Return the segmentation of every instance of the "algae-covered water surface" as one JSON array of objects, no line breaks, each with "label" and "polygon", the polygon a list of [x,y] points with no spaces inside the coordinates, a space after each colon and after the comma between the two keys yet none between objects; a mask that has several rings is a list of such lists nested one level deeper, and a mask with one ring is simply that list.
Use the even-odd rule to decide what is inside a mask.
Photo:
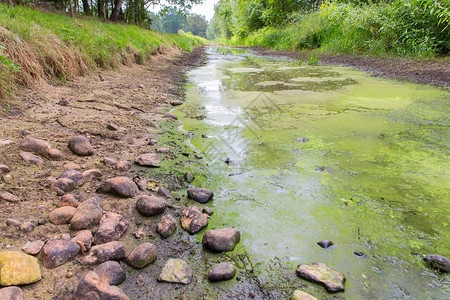
[{"label": "algae-covered water surface", "polygon": [[[349,68],[329,66],[310,66],[279,59],[258,57],[251,53],[226,51],[209,48],[207,63],[190,72],[186,103],[175,111],[183,124],[182,129],[193,133],[189,142],[208,162],[192,185],[213,189],[215,194],[212,204],[214,211],[209,227],[235,226],[242,232],[241,244],[262,263],[275,257],[292,263],[294,273],[296,264],[322,262],[343,273],[347,279],[344,297],[351,299],[449,299],[448,277],[427,268],[421,261],[422,254],[440,254],[450,257],[449,208],[449,136],[448,131],[449,93],[445,89],[375,78]],[[327,238],[335,244],[331,248],[322,249],[316,243]]]}]

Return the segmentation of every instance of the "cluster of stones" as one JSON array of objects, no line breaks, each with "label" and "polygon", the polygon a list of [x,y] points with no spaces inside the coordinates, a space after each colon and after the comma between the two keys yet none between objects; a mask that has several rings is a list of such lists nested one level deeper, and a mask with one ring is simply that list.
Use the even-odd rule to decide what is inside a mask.
[{"label": "cluster of stones", "polygon": [[[65,264],[81,254],[78,260],[81,264],[97,267],[83,276],[79,282],[75,294],[75,299],[129,299],[117,285],[126,280],[126,273],[118,262],[122,261],[133,268],[140,269],[155,262],[158,256],[157,246],[148,242],[140,244],[127,254],[124,245],[119,241],[129,227],[129,222],[121,215],[115,212],[104,211],[100,194],[80,202],[70,193],[92,178],[100,178],[104,175],[97,169],[92,169],[82,172],[78,171],[75,164],[68,164],[65,171],[57,178],[51,177],[47,178],[51,188],[61,197],[54,210],[48,214],[48,221],[55,225],[69,224],[74,233],[71,237],[68,233],[64,238],[32,241],[23,245],[22,252],[14,251],[0,251],[0,285],[9,287],[0,289],[0,299],[22,299],[22,291],[16,285],[30,284],[40,280],[42,276],[37,257],[41,260],[45,268],[52,269]],[[170,203],[165,199],[170,197],[170,192],[161,186],[158,191],[158,195],[143,193],[147,186],[146,180],[141,178],[130,179],[124,175],[101,181],[96,193],[106,193],[126,198],[137,198],[135,208],[144,217],[162,216],[157,225],[157,232],[164,238],[169,238],[177,229],[178,223],[174,216],[165,212]],[[328,292],[339,292],[344,291],[345,276],[322,263],[300,264],[295,272],[301,278],[324,285]],[[43,158],[62,159],[62,153],[45,141],[26,135],[19,146],[22,151],[18,154],[29,164],[42,164]],[[204,232],[202,242],[205,248],[215,253],[232,252],[240,240],[240,233],[236,228],[227,227]],[[187,262],[178,258],[170,258],[165,264],[157,280],[171,283],[190,284],[194,273]],[[212,210],[206,206],[202,212],[199,207],[192,205],[182,210],[178,220],[182,229],[191,234],[196,234],[206,227]],[[236,276],[236,268],[231,262],[221,262],[212,266],[208,274],[208,279],[212,282],[230,280]],[[94,154],[94,149],[87,137],[77,136],[69,139],[68,148],[77,156],[89,156]],[[206,204],[212,200],[214,195],[212,191],[204,188],[189,188],[186,197],[201,204]],[[450,260],[440,255],[427,255],[423,260],[433,267],[443,272],[448,272],[450,268]],[[156,168],[161,165],[157,153],[145,153],[135,158],[135,163],[141,166]],[[130,169],[131,165],[126,161],[117,161],[111,158],[104,158],[102,163],[122,171]],[[9,219],[7,224],[18,227],[23,231],[33,231],[34,225],[29,222],[20,222],[14,219]],[[11,202],[21,201],[18,197],[8,192],[0,192],[0,199]],[[316,299],[297,289],[292,296],[293,299]],[[334,245],[330,240],[318,241],[319,246],[326,249]],[[5,165],[0,165],[0,176],[7,176],[11,169]],[[161,148],[159,153],[168,153],[167,148]],[[192,183],[192,173],[185,179]]]}]

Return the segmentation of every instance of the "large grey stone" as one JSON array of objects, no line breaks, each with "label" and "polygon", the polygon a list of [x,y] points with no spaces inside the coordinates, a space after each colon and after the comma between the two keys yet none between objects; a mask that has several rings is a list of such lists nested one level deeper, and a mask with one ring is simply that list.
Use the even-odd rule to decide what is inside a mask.
[{"label": "large grey stone", "polygon": [[101,281],[106,281],[108,284],[113,285],[118,285],[123,282],[126,278],[126,273],[121,266],[117,261],[106,261],[95,268],[93,271],[99,275]]},{"label": "large grey stone", "polygon": [[157,231],[163,238],[167,238],[171,236],[175,231],[177,227],[177,223],[174,217],[170,215],[164,215],[161,219],[157,226]]},{"label": "large grey stone", "polygon": [[75,207],[69,206],[65,206],[58,208],[49,213],[49,214],[48,218],[51,223],[57,225],[65,224],[69,224],[71,219],[75,214],[77,210]]},{"label": "large grey stone", "polygon": [[75,154],[81,156],[88,156],[93,155],[94,151],[94,149],[92,146],[90,142],[86,137],[82,136],[75,136],[70,139],[68,145],[70,150]]},{"label": "large grey stone", "polygon": [[144,267],[154,262],[157,258],[157,251],[156,246],[151,243],[146,242],[138,246],[128,255],[126,260],[125,262],[135,268],[139,269]]},{"label": "large grey stone", "polygon": [[20,149],[24,151],[31,152],[44,156],[48,156],[51,147],[49,143],[43,140],[31,137],[32,136],[27,136],[20,142],[19,147]]},{"label": "large grey stone", "polygon": [[80,250],[80,246],[76,243],[72,241],[52,239],[48,241],[42,249],[40,253],[40,257],[43,262],[44,266],[49,269],[53,269],[66,263],[76,256]]},{"label": "large grey stone", "polygon": [[126,258],[126,251],[124,245],[120,242],[115,241],[103,244],[92,247],[88,255],[80,259],[81,264],[92,265],[99,264],[109,260],[114,260],[118,261],[122,260]]},{"label": "large grey stone", "polygon": [[94,236],[93,242],[96,244],[100,244],[110,242],[115,240],[119,240],[128,228],[129,223],[122,215],[111,212],[106,212],[103,216],[100,222],[99,228]]},{"label": "large grey stone", "polygon": [[139,197],[139,198],[136,204],[136,210],[143,215],[148,217],[157,215],[163,213],[167,206],[167,202],[162,198],[161,197],[142,195],[144,196]]},{"label": "large grey stone", "polygon": [[108,193],[112,193],[127,198],[134,197],[139,194],[139,190],[137,186],[131,179],[127,177],[121,176],[122,177],[117,177],[107,180],[102,183],[98,189],[98,192]]},{"label": "large grey stone", "polygon": [[213,193],[211,190],[202,188],[191,188],[187,190],[188,197],[193,200],[198,202],[204,204],[212,200],[214,194]]},{"label": "large grey stone", "polygon": [[103,216],[103,212],[100,198],[96,196],[93,196],[79,205],[75,214],[72,218],[70,222],[71,227],[73,230],[77,230],[88,229],[98,224]]},{"label": "large grey stone", "polygon": [[228,262],[223,262],[213,266],[210,271],[208,277],[209,280],[213,282],[228,280],[233,279],[236,274],[236,270],[232,263]]},{"label": "large grey stone", "polygon": [[219,252],[226,252],[233,251],[236,245],[240,240],[240,233],[237,229],[229,227],[230,228],[224,228],[216,230],[210,230],[206,231],[203,237],[202,242],[206,247],[214,251]]}]

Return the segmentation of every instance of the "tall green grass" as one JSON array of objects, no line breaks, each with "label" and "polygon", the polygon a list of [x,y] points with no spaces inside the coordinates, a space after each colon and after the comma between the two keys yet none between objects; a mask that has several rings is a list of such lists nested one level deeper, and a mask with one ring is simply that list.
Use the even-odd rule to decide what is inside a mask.
[{"label": "tall green grass", "polygon": [[399,0],[391,4],[382,3],[377,5],[357,5],[333,2],[325,2],[318,11],[308,14],[299,14],[293,17],[294,21],[282,27],[266,27],[250,34],[244,38],[232,37],[229,42],[233,45],[260,46],[282,50],[317,49],[324,52],[356,54],[403,56],[422,57],[429,57],[439,54],[448,54],[450,50],[449,1],[440,1],[447,6],[438,6],[433,2],[426,0]]},{"label": "tall green grass", "polygon": [[13,91],[16,83],[27,85],[44,78],[50,78],[65,79],[100,68],[115,68],[122,64],[137,63],[144,63],[148,57],[173,47],[189,52],[202,43],[203,39],[186,34],[165,34],[131,25],[108,23],[87,19],[70,18],[64,15],[51,13],[45,13],[22,6],[13,7],[0,3],[0,98],[4,98]]}]

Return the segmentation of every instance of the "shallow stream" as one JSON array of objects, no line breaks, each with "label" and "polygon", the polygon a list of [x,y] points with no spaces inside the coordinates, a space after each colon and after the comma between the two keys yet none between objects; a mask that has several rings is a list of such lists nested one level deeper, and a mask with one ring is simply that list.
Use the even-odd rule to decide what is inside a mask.
[{"label": "shallow stream", "polygon": [[[449,138],[448,128],[449,92],[444,89],[372,77],[360,71],[338,66],[311,66],[298,62],[259,56],[252,53],[224,48],[209,48],[206,63],[190,72],[186,103],[174,111],[183,124],[182,129],[191,133],[190,145],[209,163],[202,171],[205,175],[197,178],[193,186],[211,188],[215,193],[212,205],[215,212],[208,227],[236,226],[242,233],[241,242],[253,256],[258,257],[261,263],[276,257],[295,266],[300,263],[323,262],[344,274],[347,279],[344,297],[351,299],[448,299],[450,295],[448,275],[441,275],[425,267],[420,258],[424,254],[439,254],[450,257]],[[330,249],[322,249],[316,243],[327,238],[335,244]],[[354,250],[363,253],[362,257],[355,255]]]}]

